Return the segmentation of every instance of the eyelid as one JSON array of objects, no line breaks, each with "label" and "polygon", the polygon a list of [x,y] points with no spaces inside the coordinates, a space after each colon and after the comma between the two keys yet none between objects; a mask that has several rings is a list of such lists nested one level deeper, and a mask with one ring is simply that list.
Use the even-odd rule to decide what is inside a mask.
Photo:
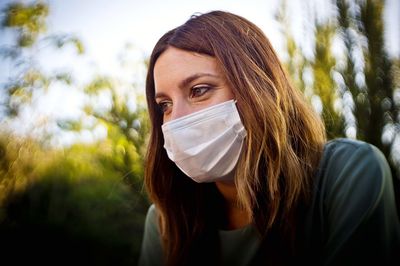
[{"label": "eyelid", "polygon": [[200,84],[193,85],[192,88],[206,87],[210,87],[214,86],[208,83],[198,83]]},{"label": "eyelid", "polygon": [[162,102],[164,102],[170,100],[169,97],[163,95],[161,96],[157,96],[155,99],[156,104],[158,104]]},{"label": "eyelid", "polygon": [[211,86],[209,84],[205,83],[199,83],[197,84],[196,84],[192,86],[193,88],[196,87],[209,86]]},{"label": "eyelid", "polygon": [[171,106],[172,106],[172,101],[167,99],[162,99],[157,102],[156,100],[157,105],[159,108],[159,109],[162,113],[166,113],[168,111],[167,108]]},{"label": "eyelid", "polygon": [[190,97],[192,98],[201,97],[205,95],[206,93],[210,91],[211,87],[209,86],[194,86],[196,87],[192,87],[190,91]]}]

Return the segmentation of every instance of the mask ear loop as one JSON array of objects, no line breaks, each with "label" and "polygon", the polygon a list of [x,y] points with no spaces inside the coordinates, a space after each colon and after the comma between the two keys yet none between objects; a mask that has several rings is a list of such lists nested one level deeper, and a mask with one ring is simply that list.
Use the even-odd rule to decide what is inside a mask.
[{"label": "mask ear loop", "polygon": [[[238,135],[242,138],[245,138],[247,136],[247,132],[242,122],[241,120],[241,124],[242,128],[240,127],[236,128],[236,131]],[[237,100],[235,99],[234,98],[233,102],[236,108],[239,115],[239,119],[242,120],[241,116],[240,115],[239,111],[237,107]]]}]

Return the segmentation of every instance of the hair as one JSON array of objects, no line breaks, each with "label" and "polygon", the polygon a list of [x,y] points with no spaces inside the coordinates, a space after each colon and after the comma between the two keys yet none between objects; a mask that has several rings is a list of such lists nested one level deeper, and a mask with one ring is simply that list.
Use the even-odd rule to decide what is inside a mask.
[{"label": "hair", "polygon": [[146,84],[146,95],[151,124],[151,133],[146,158],[145,183],[150,199],[157,207],[166,265],[181,265],[190,260],[194,253],[195,247],[201,243],[215,240],[215,236],[206,232],[217,231],[219,201],[221,197],[213,184],[198,184],[186,177],[168,158],[163,146],[163,135],[161,129],[163,117],[155,101],[154,68],[156,61],[163,52],[170,47],[207,55],[215,58],[236,98],[238,110],[247,133],[235,175],[235,183],[238,193],[238,203],[249,214],[259,233],[264,239],[273,229],[280,234],[288,247],[292,246],[298,234],[296,229],[301,221],[302,208],[309,203],[313,187],[313,177],[319,162],[326,139],[323,122],[304,98],[301,92],[292,86],[269,40],[257,26],[244,18],[231,13],[220,11],[214,11],[204,14],[194,15],[184,24],[166,33],[156,44],[150,58]]}]

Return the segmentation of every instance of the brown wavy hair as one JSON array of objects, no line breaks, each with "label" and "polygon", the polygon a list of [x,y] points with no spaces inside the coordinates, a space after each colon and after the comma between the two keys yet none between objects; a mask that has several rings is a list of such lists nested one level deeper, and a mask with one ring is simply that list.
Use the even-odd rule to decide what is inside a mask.
[{"label": "brown wavy hair", "polygon": [[192,16],[186,23],[166,33],[156,44],[150,59],[146,83],[147,103],[151,121],[151,133],[147,153],[145,173],[145,185],[150,198],[158,211],[159,222],[164,251],[164,259],[167,265],[177,265],[188,264],[196,254],[196,249],[201,245],[202,252],[209,246],[211,252],[217,253],[217,248],[215,232],[218,228],[218,210],[221,206],[217,204],[221,199],[214,184],[197,184],[184,175],[168,158],[163,147],[163,135],[161,129],[163,117],[155,101],[155,92],[153,70],[158,57],[170,46],[184,50],[212,56],[216,59],[225,77],[237,100],[237,105],[243,124],[247,131],[247,135],[235,175],[235,182],[238,193],[238,202],[250,216],[262,238],[275,229],[287,245],[292,247],[298,234],[296,228],[300,224],[303,207],[307,206],[312,192],[313,176],[318,164],[326,138],[324,126],[320,118],[304,99],[300,91],[292,86],[275,52],[268,39],[258,27],[244,18],[231,13],[220,11],[211,12]]}]

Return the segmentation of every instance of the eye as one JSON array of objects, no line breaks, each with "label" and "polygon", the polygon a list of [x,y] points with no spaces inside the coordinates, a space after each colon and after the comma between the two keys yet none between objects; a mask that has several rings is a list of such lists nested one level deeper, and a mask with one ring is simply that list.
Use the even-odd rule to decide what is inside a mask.
[{"label": "eye", "polygon": [[164,113],[168,112],[172,105],[172,102],[170,101],[162,101],[158,103],[157,103],[161,112]]},{"label": "eye", "polygon": [[196,97],[200,97],[204,95],[206,93],[211,89],[209,86],[196,86],[198,87],[193,87],[190,92],[190,97],[192,98]]}]

